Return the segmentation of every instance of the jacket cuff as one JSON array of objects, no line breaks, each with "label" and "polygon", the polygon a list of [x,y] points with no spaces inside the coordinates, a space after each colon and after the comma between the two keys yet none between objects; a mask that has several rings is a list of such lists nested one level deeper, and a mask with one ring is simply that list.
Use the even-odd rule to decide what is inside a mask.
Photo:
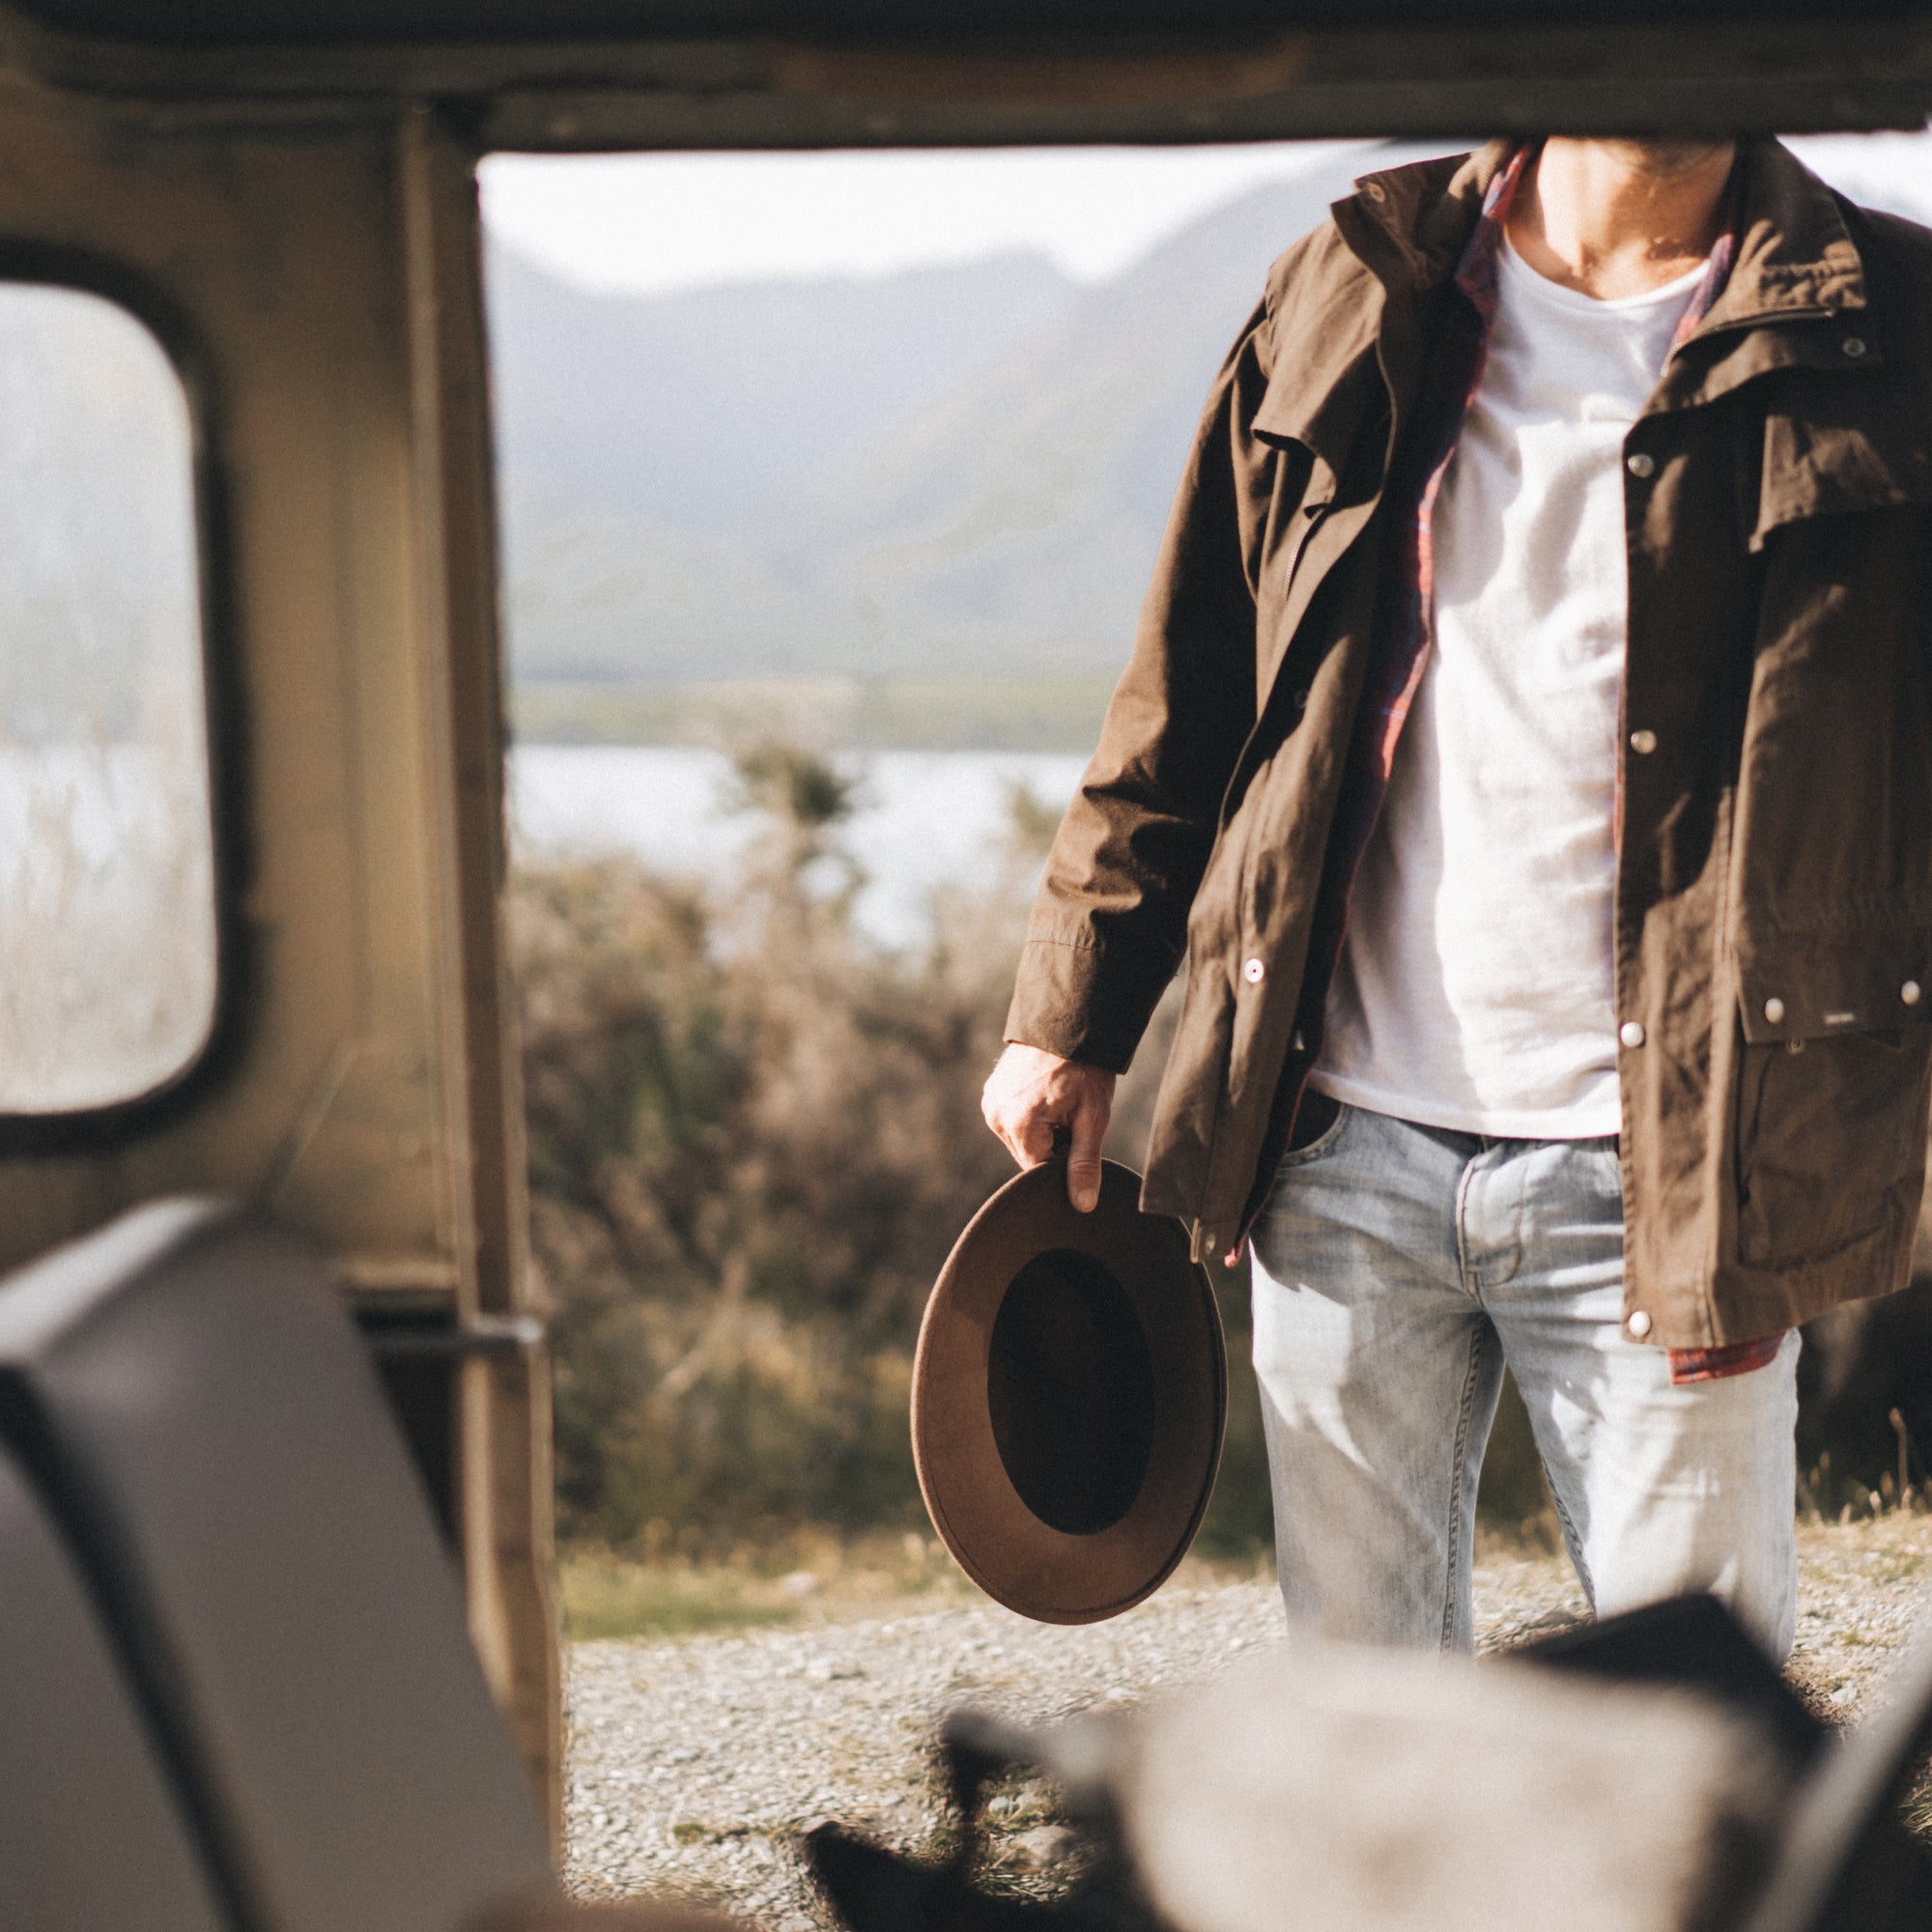
[{"label": "jacket cuff", "polygon": [[1004,1036],[1009,1042],[1028,1044],[1117,1074],[1125,1072],[1153,1010],[1179,963],[1165,954],[1136,948],[1098,948],[1090,943],[1030,938],[1024,948]]}]

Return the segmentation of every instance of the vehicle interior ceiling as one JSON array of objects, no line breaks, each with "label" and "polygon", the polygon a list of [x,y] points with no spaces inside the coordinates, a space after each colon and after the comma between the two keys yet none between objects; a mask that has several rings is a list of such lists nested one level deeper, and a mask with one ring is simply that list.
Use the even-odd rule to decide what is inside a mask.
[{"label": "vehicle interior ceiling", "polygon": [[188,597],[198,593],[207,783],[184,808],[208,823],[210,932],[208,1007],[173,1062],[121,1093],[0,1103],[0,1264],[16,1268],[157,1198],[217,1194],[248,1201],[319,1251],[362,1319],[461,1569],[471,1638],[554,1820],[561,1747],[554,1621],[548,1599],[550,1410],[525,1253],[520,1095],[503,975],[500,654],[474,166],[488,152],[1177,143],[1535,131],[1729,133],[1922,128],[1932,98],[1932,9],[1892,0],[966,0],[915,7],[851,0],[12,0],[0,12],[0,265],[9,280],[87,291],[131,310],[166,351],[185,391],[194,479]]}]

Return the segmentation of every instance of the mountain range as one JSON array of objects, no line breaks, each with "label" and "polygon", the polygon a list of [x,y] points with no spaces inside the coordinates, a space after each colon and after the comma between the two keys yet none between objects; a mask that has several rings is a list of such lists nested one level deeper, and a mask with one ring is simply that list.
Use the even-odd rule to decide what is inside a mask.
[{"label": "mountain range", "polygon": [[1043,257],[1016,253],[883,277],[757,282],[653,297],[585,291],[493,242],[488,266],[513,713],[526,737],[705,740],[777,727],[852,743],[1085,747],[1121,667],[1205,391],[1259,297],[1269,263],[1367,171],[1451,149],[1447,143],[1360,150],[1242,195],[1178,231],[1111,281],[1076,285]]},{"label": "mountain range", "polygon": [[938,743],[1077,743],[1088,737],[1122,660],[1203,396],[1280,250],[1319,220],[1365,161],[1348,156],[1305,176],[1252,190],[1179,231],[1111,281],[1081,286],[1041,256],[1015,254],[881,277],[757,282],[653,297],[584,290],[493,241],[487,262],[510,660],[516,725],[529,737],[680,738],[777,725],[836,737]]}]

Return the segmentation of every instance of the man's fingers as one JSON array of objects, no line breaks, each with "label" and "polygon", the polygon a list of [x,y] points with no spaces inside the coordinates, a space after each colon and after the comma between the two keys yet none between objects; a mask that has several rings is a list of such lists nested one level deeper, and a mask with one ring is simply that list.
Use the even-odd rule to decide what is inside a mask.
[{"label": "man's fingers", "polygon": [[1111,1110],[1114,1076],[1022,1044],[1009,1044],[995,1066],[981,1094],[983,1119],[1022,1168],[1035,1168],[1063,1151],[1068,1156],[1068,1198],[1080,1211],[1090,1211],[1098,1201],[1101,1146]]},{"label": "man's fingers", "polygon": [[1051,1122],[1042,1126],[1037,1096],[1019,1088],[1013,1078],[1010,1053],[996,1065],[982,1093],[981,1107],[984,1122],[1022,1168],[1039,1164],[1051,1151]]},{"label": "man's fingers", "polygon": [[1016,1127],[1004,1136],[1010,1150],[1023,1167],[1037,1166],[1050,1157],[1054,1149],[1055,1123],[1045,1112],[1037,1109],[1026,1114]]},{"label": "man's fingers", "polygon": [[1068,1198],[1077,1211],[1089,1212],[1097,1205],[1101,1175],[1101,1150],[1109,1109],[1091,1095],[1082,1095],[1071,1120],[1071,1137],[1067,1162]]},{"label": "man's fingers", "polygon": [[1022,1102],[1009,1096],[995,1096],[989,1094],[983,1111],[988,1125],[1022,1168],[1037,1166],[1049,1157],[1053,1151],[1055,1130],[1051,1111],[1034,1103]]}]

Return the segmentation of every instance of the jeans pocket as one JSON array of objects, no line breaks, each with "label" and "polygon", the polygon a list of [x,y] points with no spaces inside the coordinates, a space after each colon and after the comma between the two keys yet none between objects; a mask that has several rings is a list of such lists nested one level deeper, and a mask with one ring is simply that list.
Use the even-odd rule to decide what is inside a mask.
[{"label": "jeans pocket", "polygon": [[1334,1117],[1314,1139],[1301,1146],[1290,1148],[1280,1156],[1276,1171],[1277,1176],[1322,1159],[1334,1151],[1355,1111],[1344,1102],[1330,1100],[1326,1103],[1335,1107]]}]

